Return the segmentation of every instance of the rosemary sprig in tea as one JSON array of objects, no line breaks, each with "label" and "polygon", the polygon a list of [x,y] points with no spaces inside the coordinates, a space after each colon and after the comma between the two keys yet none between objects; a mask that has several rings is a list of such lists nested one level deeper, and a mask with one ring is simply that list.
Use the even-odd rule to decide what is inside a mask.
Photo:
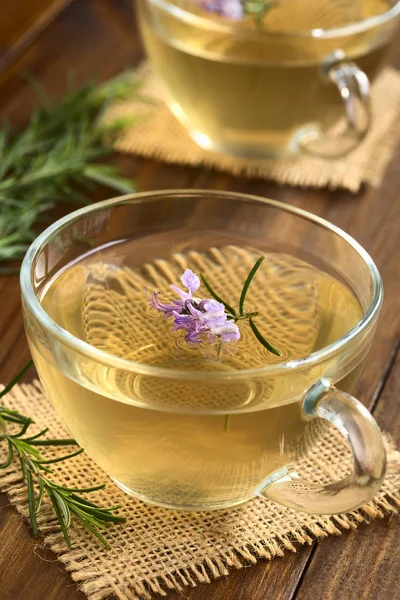
[{"label": "rosemary sprig in tea", "polygon": [[[68,532],[72,519],[77,520],[97,538],[107,550],[109,546],[101,532],[113,524],[124,522],[126,518],[113,514],[120,506],[105,508],[96,505],[85,498],[81,495],[105,488],[105,484],[84,488],[65,487],[57,483],[53,478],[53,471],[49,465],[71,459],[85,451],[81,449],[53,459],[46,459],[37,447],[44,446],[64,446],[77,445],[74,439],[46,439],[47,428],[33,435],[28,434],[29,427],[35,422],[30,418],[15,411],[0,406],[0,443],[9,446],[6,460],[0,466],[0,470],[9,467],[14,457],[18,459],[21,469],[21,477],[25,480],[27,487],[29,514],[33,535],[38,536],[38,529],[37,516],[41,509],[44,497],[47,496],[51,503],[67,545],[71,549],[71,543]],[[28,368],[33,364],[31,360],[4,389],[0,394],[0,398],[6,395],[21,378]],[[10,427],[19,427],[16,432],[10,432]]]},{"label": "rosemary sprig in tea", "polygon": [[273,8],[279,5],[279,0],[242,0],[244,14],[248,15],[254,18],[255,22],[259,25],[262,25],[265,15]]},{"label": "rosemary sprig in tea", "polygon": [[223,304],[228,314],[227,318],[235,323],[240,320],[249,320],[250,327],[256,338],[267,350],[277,356],[281,356],[281,353],[273,345],[269,343],[259,330],[255,323],[254,319],[258,316],[259,312],[246,312],[244,307],[245,301],[249,287],[257,272],[265,258],[265,256],[260,256],[250,271],[246,279],[242,289],[239,301],[239,311],[237,312],[218,295],[214,290],[206,277],[203,273],[200,273],[200,278],[202,282],[214,299]]}]

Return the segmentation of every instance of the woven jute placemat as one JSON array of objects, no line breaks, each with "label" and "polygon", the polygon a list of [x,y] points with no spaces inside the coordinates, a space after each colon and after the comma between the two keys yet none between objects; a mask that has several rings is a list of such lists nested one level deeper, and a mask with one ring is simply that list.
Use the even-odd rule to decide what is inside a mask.
[{"label": "woven jute placemat", "polygon": [[[70,532],[73,550],[67,550],[49,504],[45,503],[38,518],[39,528],[47,545],[55,552],[81,590],[92,600],[115,597],[121,600],[142,600],[165,594],[168,589],[178,590],[228,574],[230,570],[252,564],[261,558],[270,560],[289,551],[295,552],[298,544],[310,544],[331,534],[339,535],[346,530],[355,530],[360,524],[396,511],[400,504],[400,455],[387,439],[388,470],[384,485],[373,501],[356,511],[330,517],[304,514],[278,505],[265,499],[257,498],[241,506],[224,511],[195,513],[178,512],[147,505],[126,495],[110,482],[106,489],[94,493],[92,499],[104,505],[121,505],[121,513],[127,518],[126,523],[110,529],[106,535],[112,549],[107,551],[85,530],[76,525],[72,526]],[[26,414],[34,415],[37,431],[49,425],[53,437],[67,436],[67,431],[56,414],[38,381],[32,384],[18,386],[3,399],[6,406]],[[318,470],[320,481],[339,477],[348,470],[349,453],[342,439],[332,430],[314,446],[311,455],[304,458],[300,470],[309,477]],[[106,475],[84,454],[57,466],[55,477],[64,486],[91,486],[106,480]],[[24,517],[28,514],[26,486],[22,480],[18,466],[16,462],[5,471],[0,471],[0,490],[8,492],[11,502]],[[61,450],[47,448],[45,456],[56,457]]]},{"label": "woven jute placemat", "polygon": [[124,153],[129,153],[157,159],[169,163],[209,167],[236,175],[269,179],[282,183],[299,186],[338,188],[345,188],[356,193],[364,182],[375,186],[379,184],[393,152],[400,132],[400,74],[392,69],[386,68],[373,85],[372,96],[373,124],[369,133],[356,150],[349,155],[339,160],[327,160],[309,156],[301,156],[272,160],[244,159],[204,150],[197,146],[166,106],[163,100],[164,95],[161,85],[145,63],[138,71],[143,81],[142,95],[153,99],[154,105],[143,103],[138,96],[131,100],[121,102],[109,108],[104,117],[106,121],[122,117],[139,118],[134,125],[125,130],[116,143],[116,149]]}]

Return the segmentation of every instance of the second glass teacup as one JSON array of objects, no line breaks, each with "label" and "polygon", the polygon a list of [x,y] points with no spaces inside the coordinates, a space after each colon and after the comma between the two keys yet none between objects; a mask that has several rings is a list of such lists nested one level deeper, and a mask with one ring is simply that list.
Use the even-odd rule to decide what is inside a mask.
[{"label": "second glass teacup", "polygon": [[[117,198],[81,209],[50,226],[30,247],[22,265],[21,282],[26,331],[34,360],[44,388],[76,440],[122,489],[145,501],[176,509],[205,510],[233,506],[260,494],[306,512],[333,513],[353,509],[370,500],[379,488],[385,472],[385,454],[380,430],[364,406],[350,395],[363,366],[372,341],[382,298],[382,282],[373,261],[355,241],[336,227],[308,213],[274,201],[234,193],[190,190],[145,193]],[[354,457],[353,471],[347,478],[325,486],[298,478],[296,462],[314,447],[332,423],[348,442]],[[224,300],[241,338],[227,341],[205,316],[211,292],[195,277],[202,272],[218,297]],[[201,325],[199,338],[174,327],[194,317]],[[261,342],[240,306],[243,302],[259,333],[279,351],[279,357]],[[259,267],[242,300],[243,284],[256,261]],[[178,299],[173,313],[164,308]]]},{"label": "second glass teacup", "polygon": [[[369,85],[378,73],[388,45],[399,22],[400,2],[389,0],[285,0],[266,4],[275,6],[265,15],[261,26],[248,16],[234,21],[199,8],[203,6],[221,8],[224,2],[231,5],[234,0],[138,0],[139,21],[146,49],[154,69],[164,85],[169,106],[197,143],[206,149],[248,157],[275,157],[305,152],[331,158],[342,156],[357,146],[369,129],[371,118]],[[338,132],[333,126],[342,119]]]}]

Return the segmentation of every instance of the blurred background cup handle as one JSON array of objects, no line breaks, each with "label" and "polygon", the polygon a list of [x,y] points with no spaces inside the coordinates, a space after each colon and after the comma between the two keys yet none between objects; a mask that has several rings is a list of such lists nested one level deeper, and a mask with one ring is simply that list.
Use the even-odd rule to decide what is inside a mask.
[{"label": "blurred background cup handle", "polygon": [[329,159],[340,158],[356,148],[368,132],[371,124],[370,82],[367,76],[354,62],[346,61],[344,51],[338,50],[327,57],[322,65],[323,75],[336,86],[342,99],[345,122],[344,129],[335,135],[315,128],[300,132],[298,142],[300,149],[307,154]]}]

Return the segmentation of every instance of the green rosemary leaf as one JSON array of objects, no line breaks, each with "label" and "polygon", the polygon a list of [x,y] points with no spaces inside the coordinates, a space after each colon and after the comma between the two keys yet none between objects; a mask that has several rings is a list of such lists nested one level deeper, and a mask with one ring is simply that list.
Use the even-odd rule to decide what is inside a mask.
[{"label": "green rosemary leaf", "polygon": [[105,548],[109,551],[110,547],[108,543],[98,530],[97,526],[91,521],[82,517],[80,519],[82,523],[92,534],[96,536]]},{"label": "green rosemary leaf", "polygon": [[281,356],[281,353],[273,346],[266,340],[257,327],[255,323],[251,317],[249,321],[250,326],[255,336],[260,343],[272,353],[277,356]]},{"label": "green rosemary leaf", "polygon": [[[21,415],[17,415],[11,414],[15,411],[10,411],[2,410],[0,407],[0,414],[4,422],[8,422],[18,424],[20,425],[24,423],[24,420],[20,420],[23,419],[25,418]],[[30,425],[32,422],[34,421],[30,421]]]},{"label": "green rosemary leaf", "polygon": [[36,508],[35,511],[37,515],[39,513],[41,508],[44,495],[44,490],[45,492],[43,479],[42,477],[38,477],[39,493],[37,500]]},{"label": "green rosemary leaf", "polygon": [[70,510],[77,515],[78,519],[82,521],[86,521],[92,523],[96,528],[104,530],[108,530],[108,524],[103,522],[102,520],[95,516],[85,511],[86,510],[74,503],[70,503]]},{"label": "green rosemary leaf", "polygon": [[125,522],[125,518],[115,515],[103,510],[98,510],[86,504],[82,504],[74,500],[71,504],[83,511],[86,515],[96,519],[103,524],[110,522],[111,523],[121,523]]},{"label": "green rosemary leaf", "polygon": [[265,258],[265,256],[261,256],[256,262],[252,268],[244,284],[241,294],[239,302],[239,312],[241,316],[244,315],[244,304],[248,289],[257,271]]},{"label": "green rosemary leaf", "polygon": [[28,438],[25,438],[25,441],[29,443],[44,435],[48,432],[48,428],[45,428],[38,433]]},{"label": "green rosemary leaf", "polygon": [[22,429],[16,434],[12,437],[18,438],[25,434],[27,430],[31,424],[31,422],[26,422],[25,424],[24,422]]},{"label": "green rosemary leaf", "polygon": [[231,414],[230,416],[229,414],[225,416],[224,423],[224,429],[227,433],[229,430],[230,422]]},{"label": "green rosemary leaf", "polygon": [[[97,505],[88,500],[77,495],[77,493],[73,492],[72,492],[70,497],[72,502],[84,505],[90,507],[94,508],[98,508]],[[78,493],[82,493],[82,490],[79,490]]]},{"label": "green rosemary leaf", "polygon": [[37,466],[38,470],[43,471],[45,473],[50,474],[54,472],[50,469],[50,468],[45,465],[41,464],[37,464]]},{"label": "green rosemary leaf", "polygon": [[103,483],[96,486],[85,488],[71,488],[60,486],[58,486],[58,488],[66,492],[79,493],[86,493],[101,490],[105,488],[107,484]]},{"label": "green rosemary leaf", "polygon": [[21,467],[23,478],[26,479],[26,466],[23,455],[18,448],[14,446],[17,451],[18,459]]},{"label": "green rosemary leaf", "polygon": [[23,439],[17,438],[14,436],[10,435],[9,438],[14,444],[17,449],[23,454],[26,454],[35,459],[37,465],[41,463],[42,457],[39,450],[37,448],[33,447]]},{"label": "green rosemary leaf", "polygon": [[262,25],[264,16],[273,8],[278,5],[278,1],[260,0],[244,0],[243,4],[244,12],[249,15],[254,17],[255,21],[258,26]]},{"label": "green rosemary leaf", "polygon": [[77,456],[84,452],[84,448],[80,448],[80,449],[73,453],[52,459],[42,460],[38,460],[37,463],[38,464],[42,466],[43,465],[53,464],[64,461]]},{"label": "green rosemary leaf", "polygon": [[206,277],[203,273],[200,273],[200,278],[202,282],[214,299],[223,304],[225,308],[232,316],[236,316],[236,310],[218,296],[211,286]]},{"label": "green rosemary leaf", "polygon": [[[14,386],[24,375],[29,368],[33,365],[33,361],[31,359],[19,372],[11,381],[0,393],[0,398],[6,395]],[[29,417],[25,417],[21,415],[15,411],[10,411],[6,409],[2,409],[2,413],[12,415],[25,420],[20,422],[28,422],[32,423],[33,421]]]},{"label": "green rosemary leaf", "polygon": [[[110,516],[110,512],[117,510],[121,508],[119,505],[107,508],[103,508],[81,497],[74,493],[72,493],[69,497],[72,502],[83,510],[87,511],[88,513],[101,518],[101,515]],[[112,515],[116,522],[124,522],[126,518]]]},{"label": "green rosemary leaf", "polygon": [[13,451],[13,446],[9,439],[8,441],[7,439],[8,445],[8,454],[7,458],[4,463],[0,464],[0,469],[4,469],[9,467],[12,461],[14,452]]},{"label": "green rosemary leaf", "polygon": [[36,446],[62,446],[77,445],[77,443],[74,439],[70,438],[60,439],[47,439],[43,440],[37,439],[32,439],[28,440],[31,445]]},{"label": "green rosemary leaf", "polygon": [[136,192],[136,189],[131,180],[121,177],[118,173],[117,169],[109,165],[94,165],[86,167],[83,171],[83,174],[89,179],[112,188],[125,194]]},{"label": "green rosemary leaf", "polygon": [[26,473],[28,494],[28,498],[29,514],[32,527],[32,532],[34,537],[37,537],[38,533],[38,528],[36,516],[37,512],[36,511],[35,495],[31,470],[27,467]]},{"label": "green rosemary leaf", "polygon": [[71,515],[69,507],[64,497],[53,487],[51,492],[55,499],[60,509],[60,511],[63,517],[64,523],[67,530],[70,527],[71,521]]},{"label": "green rosemary leaf", "polygon": [[58,521],[66,543],[70,550],[72,546],[71,543],[65,523],[56,498],[55,497],[52,488],[47,488],[47,492],[49,496],[53,506]]}]

